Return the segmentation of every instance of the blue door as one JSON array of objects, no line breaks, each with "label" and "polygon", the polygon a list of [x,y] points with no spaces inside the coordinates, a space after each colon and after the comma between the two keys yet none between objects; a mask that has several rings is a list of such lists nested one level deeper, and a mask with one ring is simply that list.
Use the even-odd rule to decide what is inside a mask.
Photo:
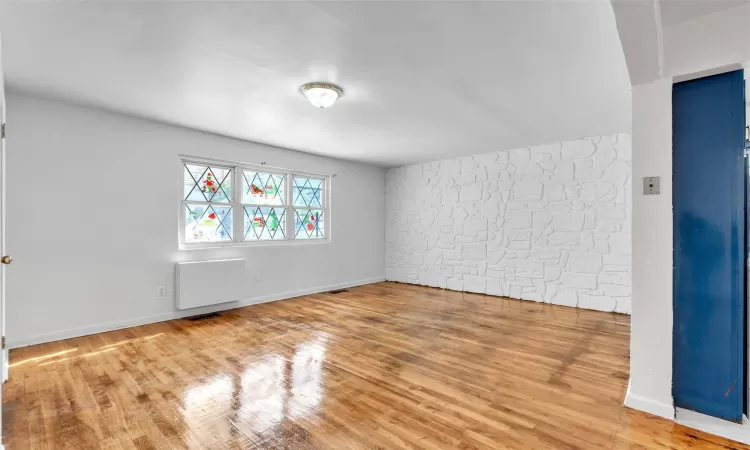
[{"label": "blue door", "polygon": [[745,391],[745,233],[745,178],[744,161],[745,121],[744,76],[742,70],[675,84],[673,88],[673,212],[674,216],[673,339],[673,394],[675,406],[734,421],[742,420]]}]

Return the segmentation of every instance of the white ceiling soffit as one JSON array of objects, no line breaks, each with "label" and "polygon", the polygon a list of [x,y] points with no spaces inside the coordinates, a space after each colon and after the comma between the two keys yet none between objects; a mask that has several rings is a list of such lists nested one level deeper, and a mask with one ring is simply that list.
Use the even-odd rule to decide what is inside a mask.
[{"label": "white ceiling soffit", "polygon": [[616,20],[616,24],[632,85],[637,85],[660,78],[662,74],[663,63],[661,48],[661,40],[662,28],[658,0],[611,0]]},{"label": "white ceiling soffit", "polygon": [[750,0],[660,0],[660,6],[662,22],[665,27],[674,25],[717,12],[735,7],[746,3]]},{"label": "white ceiling soffit", "polygon": [[750,2],[744,2],[738,6],[677,24],[665,28],[664,39],[664,50],[667,72],[677,80],[683,80],[732,70],[746,66],[750,58]]},{"label": "white ceiling soffit", "polygon": [[[410,2],[255,2],[105,3],[83,2],[44,3],[0,2],[0,31],[3,36],[5,67],[9,88],[215,133],[329,156],[393,166],[630,130],[630,84],[610,4],[605,0],[580,1]],[[345,94],[333,108],[315,110],[298,92],[299,85],[312,81],[330,81],[343,87]]]},{"label": "white ceiling soffit", "polygon": [[[664,76],[684,73],[685,68],[681,61],[688,60],[696,67],[714,66],[711,60],[717,59],[717,55],[723,53],[726,45],[738,45],[730,37],[720,44],[718,38],[739,31],[736,27],[719,28],[712,32],[700,33],[723,16],[746,10],[742,7],[750,4],[750,0],[612,0],[618,30],[632,85],[636,85],[654,81]],[[735,17],[735,20],[740,21],[739,28],[747,28],[747,18],[746,14]],[[699,61],[697,55],[707,49],[709,54],[701,56]],[[718,48],[709,47],[713,43],[718,43]],[[679,53],[687,53],[686,58]],[[688,33],[681,31],[690,29]]]}]

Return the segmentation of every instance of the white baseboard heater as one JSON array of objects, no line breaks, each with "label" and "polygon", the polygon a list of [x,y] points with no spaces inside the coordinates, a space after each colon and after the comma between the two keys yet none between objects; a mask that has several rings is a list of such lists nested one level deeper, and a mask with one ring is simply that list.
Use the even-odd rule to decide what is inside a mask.
[{"label": "white baseboard heater", "polygon": [[220,260],[176,263],[176,308],[182,310],[230,302],[238,301],[248,297],[245,267],[245,259],[230,259],[226,260]]}]

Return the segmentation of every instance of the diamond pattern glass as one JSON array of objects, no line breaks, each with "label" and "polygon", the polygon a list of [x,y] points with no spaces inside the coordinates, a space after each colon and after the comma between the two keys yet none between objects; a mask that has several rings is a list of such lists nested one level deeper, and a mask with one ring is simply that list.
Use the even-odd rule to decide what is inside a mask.
[{"label": "diamond pattern glass", "polygon": [[244,182],[243,199],[243,204],[264,205],[283,206],[285,202],[285,177],[283,174],[269,173],[250,171],[243,171]]},{"label": "diamond pattern glass", "polygon": [[211,242],[232,241],[232,206],[186,204],[185,242]]},{"label": "diamond pattern glass", "polygon": [[189,201],[198,201],[227,203],[231,202],[232,176],[231,177],[232,170],[228,168],[197,165],[188,163],[184,165],[184,200]]},{"label": "diamond pattern glass", "polygon": [[244,208],[244,220],[245,240],[284,240],[286,235],[286,220],[285,209],[282,207],[245,207]]},{"label": "diamond pattern glass", "polygon": [[[198,163],[184,161],[183,166],[183,204],[185,215],[183,243],[242,241],[248,242],[263,241],[281,241],[295,239],[313,240],[326,238],[325,222],[328,208],[326,197],[326,178],[259,170],[238,166],[233,168],[231,163]],[[241,212],[241,217],[234,217],[235,209]]]},{"label": "diamond pattern glass", "polygon": [[298,207],[319,208],[323,206],[322,201],[323,180],[319,179],[299,177],[295,176],[293,182],[293,206]]},{"label": "diamond pattern glass", "polygon": [[295,230],[294,239],[320,239],[325,237],[324,228],[324,212],[319,209],[295,209]]}]

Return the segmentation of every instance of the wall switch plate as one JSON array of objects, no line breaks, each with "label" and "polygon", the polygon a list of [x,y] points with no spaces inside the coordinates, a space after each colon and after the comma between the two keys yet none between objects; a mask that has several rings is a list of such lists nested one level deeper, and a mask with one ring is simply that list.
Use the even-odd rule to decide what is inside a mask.
[{"label": "wall switch plate", "polygon": [[643,177],[643,195],[660,195],[660,177]]},{"label": "wall switch plate", "polygon": [[166,295],[166,287],[164,286],[157,286],[156,289],[156,296],[159,298],[164,298]]}]

